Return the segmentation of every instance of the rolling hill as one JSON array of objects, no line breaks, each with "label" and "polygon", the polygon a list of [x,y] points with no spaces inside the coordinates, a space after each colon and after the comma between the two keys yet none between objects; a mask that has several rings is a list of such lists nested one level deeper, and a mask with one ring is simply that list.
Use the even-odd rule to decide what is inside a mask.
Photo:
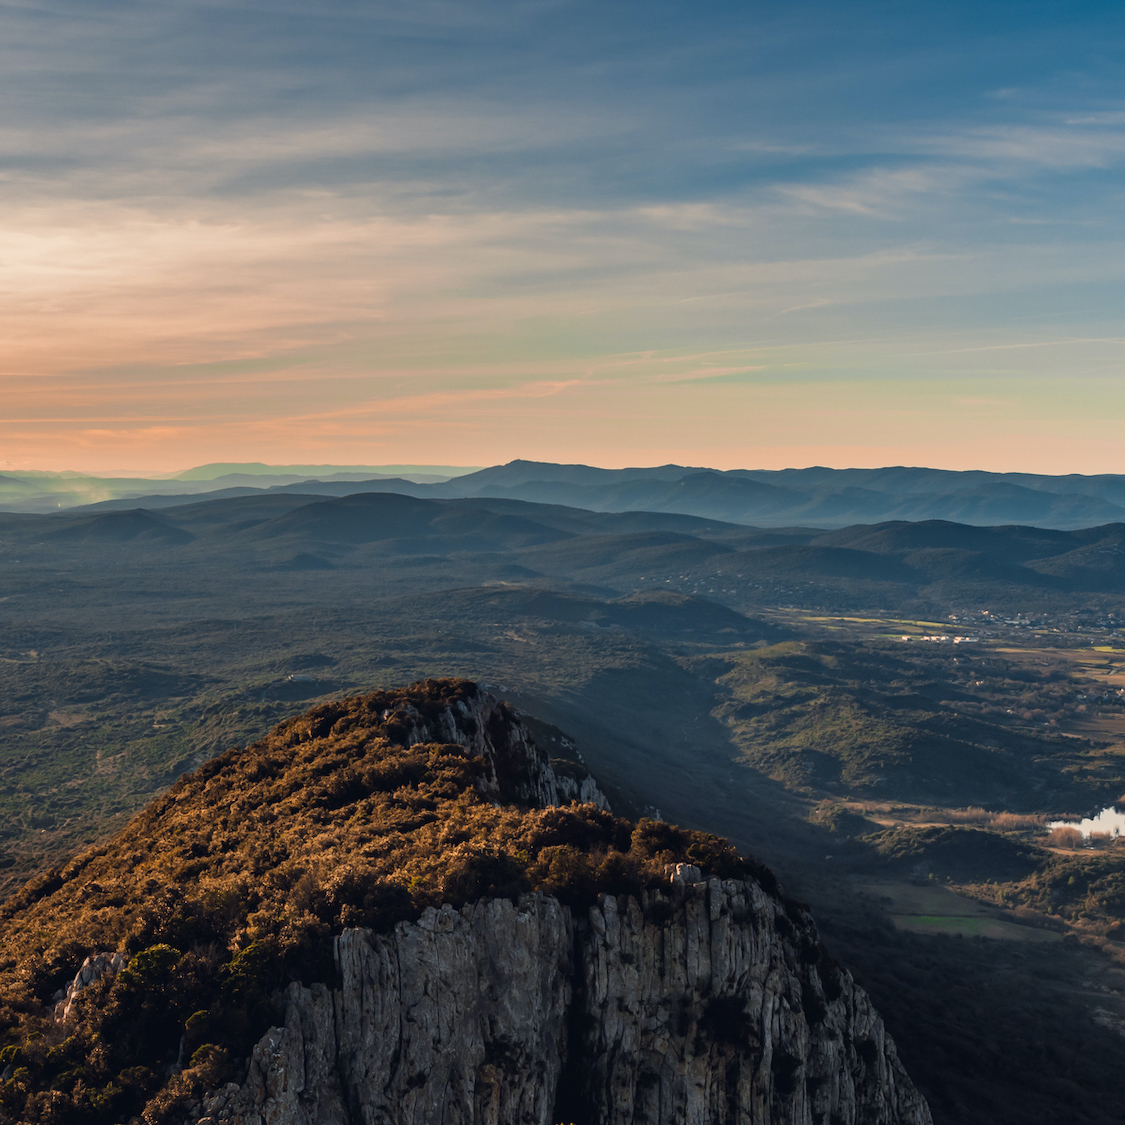
[{"label": "rolling hill", "polygon": [[1022,525],[982,526],[939,520],[882,522],[824,531],[808,527],[764,528],[671,512],[604,512],[509,498],[435,499],[381,491],[323,497],[285,490],[269,490],[150,509],[79,510],[41,516],[0,516],[7,550],[35,555],[80,550],[92,559],[99,550],[132,552],[136,556],[174,552],[203,563],[239,559],[239,565],[273,569],[388,566],[392,559],[412,560],[410,566],[459,567],[468,580],[576,582],[619,592],[658,586],[689,594],[750,596],[753,589],[810,583],[849,597],[876,590],[888,605],[916,598],[927,589],[955,585],[974,597],[1045,593],[1112,593],[1125,591],[1125,522],[1067,530]]}]

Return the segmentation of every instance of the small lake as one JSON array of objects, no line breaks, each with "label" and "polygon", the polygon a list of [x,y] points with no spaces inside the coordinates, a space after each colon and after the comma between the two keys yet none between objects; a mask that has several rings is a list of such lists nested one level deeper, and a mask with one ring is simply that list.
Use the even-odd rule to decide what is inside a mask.
[{"label": "small lake", "polygon": [[1094,833],[1103,833],[1112,836],[1119,836],[1125,833],[1125,811],[1119,811],[1115,806],[1109,806],[1093,817],[1077,821],[1061,820],[1048,823],[1048,828],[1071,827],[1078,829],[1085,838]]}]

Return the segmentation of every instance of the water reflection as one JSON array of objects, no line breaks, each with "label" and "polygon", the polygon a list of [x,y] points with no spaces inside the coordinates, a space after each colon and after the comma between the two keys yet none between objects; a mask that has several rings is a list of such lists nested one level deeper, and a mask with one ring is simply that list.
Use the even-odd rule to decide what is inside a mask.
[{"label": "water reflection", "polygon": [[1114,806],[1108,806],[1094,817],[1076,821],[1061,820],[1048,823],[1048,828],[1070,827],[1079,830],[1085,838],[1093,834],[1107,834],[1114,837],[1122,835],[1125,830],[1125,809],[1120,809]]}]

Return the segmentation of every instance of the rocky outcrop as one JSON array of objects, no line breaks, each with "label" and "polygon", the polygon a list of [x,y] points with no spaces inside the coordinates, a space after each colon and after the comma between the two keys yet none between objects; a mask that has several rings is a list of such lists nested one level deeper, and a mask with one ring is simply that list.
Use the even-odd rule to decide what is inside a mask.
[{"label": "rocky outcrop", "polygon": [[[581,764],[546,757],[518,712],[461,680],[433,680],[319,705],[242,750],[232,750],[184,777],[113,839],[44,876],[5,906],[5,1033],[2,1118],[11,1121],[234,1125],[927,1125],[929,1118],[867,998],[826,954],[804,909],[783,898],[771,873],[715,837],[646,819],[634,824],[587,805],[553,808],[575,798],[607,804]],[[38,1004],[46,981],[64,985],[51,1005]],[[283,973],[308,975],[266,998]]]},{"label": "rocky outcrop", "polygon": [[336,939],[337,987],[291,985],[284,997],[284,1020],[257,1044],[244,1083],[227,1085],[197,1108],[206,1125],[547,1125],[562,1120],[614,1125],[924,1125],[932,1120],[865,993],[825,955],[809,917],[751,883],[713,879],[690,884],[680,880],[639,900],[606,896],[580,917],[543,894],[430,911],[384,936],[353,929]]},{"label": "rocky outcrop", "polygon": [[[825,954],[808,913],[755,882],[714,878],[694,863],[672,863],[666,869],[667,884],[638,898],[606,895],[577,913],[543,893],[430,910],[384,934],[350,928],[335,939],[335,984],[290,985],[280,1001],[281,1020],[255,1046],[243,1078],[194,1104],[190,1119],[202,1125],[552,1125],[563,1120],[597,1125],[930,1125],[929,1110],[911,1083],[865,993]],[[429,713],[405,704],[380,716],[388,735],[404,743],[459,743],[484,760],[478,788],[489,800],[543,807],[577,800],[608,804],[581,765],[548,760],[511,707],[477,691]]]},{"label": "rocky outcrop", "polygon": [[461,700],[431,716],[425,716],[415,707],[407,705],[397,710],[387,710],[381,718],[398,729],[399,735],[407,745],[432,742],[460,744],[484,759],[488,771],[478,784],[479,790],[490,799],[541,808],[573,802],[592,803],[603,809],[609,809],[608,801],[586,769],[580,763],[550,758],[533,740],[527,728],[513,708],[478,688],[468,700]]},{"label": "rocky outcrop", "polygon": [[128,956],[121,952],[103,952],[89,955],[85,960],[73,980],[64,988],[55,993],[53,999],[55,1003],[54,1015],[57,1022],[65,1023],[71,1018],[76,1000],[81,993],[108,973],[115,974],[128,963]]}]

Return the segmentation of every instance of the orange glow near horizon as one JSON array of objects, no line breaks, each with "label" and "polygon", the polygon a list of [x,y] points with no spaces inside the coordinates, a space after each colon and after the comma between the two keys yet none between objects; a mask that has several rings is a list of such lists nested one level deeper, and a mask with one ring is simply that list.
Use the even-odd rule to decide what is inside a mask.
[{"label": "orange glow near horizon", "polygon": [[[56,213],[17,215],[0,241],[0,286],[8,333],[0,368],[0,469],[174,472],[206,462],[488,465],[516,458],[619,466],[674,462],[718,468],[869,467],[891,464],[1049,473],[1125,471],[1117,432],[1125,391],[1115,377],[1124,341],[1110,337],[1015,336],[992,329],[861,331],[840,316],[843,292],[881,302],[905,282],[931,287],[935,265],[907,256],[744,265],[655,261],[649,270],[542,291],[499,280],[524,271],[578,267],[585,259],[574,243],[575,226],[612,225],[617,245],[597,247],[600,258],[651,256],[668,214],[568,215],[553,212],[388,219],[318,219],[302,208],[205,221],[155,220],[108,208],[68,224]],[[841,295],[801,306],[801,296],[813,284]]]}]

